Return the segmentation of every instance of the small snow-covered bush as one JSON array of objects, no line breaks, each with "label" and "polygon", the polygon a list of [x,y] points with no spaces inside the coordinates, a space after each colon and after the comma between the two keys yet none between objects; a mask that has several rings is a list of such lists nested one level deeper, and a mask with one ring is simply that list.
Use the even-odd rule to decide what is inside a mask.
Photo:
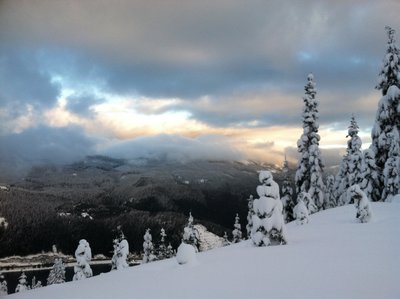
[{"label": "small snow-covered bush", "polygon": [[55,262],[51,270],[47,279],[47,285],[63,283],[65,282],[65,267],[61,259],[56,257]]},{"label": "small snow-covered bush", "polygon": [[303,192],[299,194],[298,198],[298,202],[293,211],[296,221],[297,224],[301,225],[305,224],[309,222],[309,213],[307,208],[303,200],[304,196],[304,194]]},{"label": "small snow-covered bush", "polygon": [[368,199],[365,194],[360,188],[358,185],[352,185],[348,190],[349,196],[354,202],[355,207],[357,211],[356,217],[358,221],[362,223],[366,223],[370,221],[372,217],[372,212],[370,204]]},{"label": "small snow-covered bush", "polygon": [[6,281],[4,276],[0,271],[0,296],[4,296],[8,294],[8,290],[7,281]]},{"label": "small snow-covered bush", "polygon": [[179,265],[195,262],[196,260],[196,253],[195,248],[191,245],[182,242],[178,248],[176,258],[177,261]]}]

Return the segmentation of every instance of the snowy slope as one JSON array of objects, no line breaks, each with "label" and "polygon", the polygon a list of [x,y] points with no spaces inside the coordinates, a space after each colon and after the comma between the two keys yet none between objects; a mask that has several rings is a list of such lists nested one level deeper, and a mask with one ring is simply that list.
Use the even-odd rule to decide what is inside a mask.
[{"label": "snowy slope", "polygon": [[82,281],[53,286],[9,296],[9,298],[64,299],[158,298],[305,298],[347,298],[351,299],[384,298],[400,298],[400,204],[392,203],[373,203],[372,208],[376,217],[372,223],[362,224],[354,222],[355,210],[352,205],[328,210],[312,215],[310,224],[299,226],[292,223],[287,226],[290,245],[259,248],[252,247],[248,241],[198,254],[196,264],[179,266],[174,259],[151,263],[117,272],[108,273]]}]

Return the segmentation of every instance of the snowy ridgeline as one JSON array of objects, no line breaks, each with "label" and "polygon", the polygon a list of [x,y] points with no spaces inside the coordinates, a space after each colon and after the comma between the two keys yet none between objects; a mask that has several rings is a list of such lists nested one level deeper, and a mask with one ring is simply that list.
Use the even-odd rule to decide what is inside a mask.
[{"label": "snowy ridgeline", "polygon": [[375,216],[370,223],[360,223],[355,218],[357,211],[353,204],[320,212],[309,216],[311,220],[307,225],[296,225],[294,222],[287,224],[288,245],[282,246],[255,247],[250,240],[205,252],[196,253],[196,262],[180,266],[175,258],[150,263],[120,271],[115,271],[88,279],[56,285],[12,295],[8,298],[23,299],[66,299],[153,298],[316,298],[350,298],[354,299],[379,298],[391,299],[400,298],[400,285],[397,280],[400,275],[400,262],[398,251],[400,247],[400,202],[392,203],[370,203]]}]

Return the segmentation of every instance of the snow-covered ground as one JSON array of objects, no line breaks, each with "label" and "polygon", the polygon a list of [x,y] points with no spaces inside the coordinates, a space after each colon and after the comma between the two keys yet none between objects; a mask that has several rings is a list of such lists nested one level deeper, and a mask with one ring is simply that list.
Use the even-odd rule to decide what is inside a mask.
[{"label": "snow-covered ground", "polygon": [[198,254],[196,263],[180,265],[173,259],[150,263],[136,267],[104,274],[89,279],[52,286],[12,295],[8,298],[67,299],[95,299],[168,298],[291,298],[324,298],[359,299],[376,298],[400,298],[400,203],[372,203],[375,219],[370,223],[355,223],[355,206],[350,205],[321,212],[311,216],[311,223],[301,226],[291,223],[287,226],[289,245],[255,248],[248,241]]}]

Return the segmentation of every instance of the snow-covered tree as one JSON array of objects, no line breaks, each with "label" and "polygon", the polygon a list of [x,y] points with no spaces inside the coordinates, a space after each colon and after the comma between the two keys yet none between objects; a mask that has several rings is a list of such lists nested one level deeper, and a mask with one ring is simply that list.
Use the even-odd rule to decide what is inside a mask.
[{"label": "snow-covered tree", "polygon": [[296,190],[297,193],[304,192],[308,192],[320,211],[323,207],[324,199],[324,187],[322,178],[323,166],[320,153],[319,146],[320,137],[318,133],[319,124],[318,123],[318,101],[316,98],[316,92],[314,78],[313,74],[309,74],[307,78],[308,82],[305,88],[305,97],[303,97],[304,105],[302,117],[303,119],[303,133],[297,143],[298,149],[300,153],[300,158],[295,178]]},{"label": "snow-covered tree", "polygon": [[166,258],[170,258],[174,256],[175,254],[172,246],[169,242],[169,245],[167,247],[167,253]]},{"label": "snow-covered tree", "polygon": [[348,135],[346,136],[351,138],[348,141],[348,150],[350,163],[349,166],[349,181],[350,185],[358,184],[360,182],[361,178],[362,153],[361,150],[362,142],[359,136],[358,137],[359,128],[354,116],[353,114],[352,116],[348,130]]},{"label": "snow-covered tree", "polygon": [[65,281],[65,267],[62,261],[62,259],[56,257],[55,262],[51,270],[47,279],[47,285],[57,284],[64,283]]},{"label": "snow-covered tree", "polygon": [[378,81],[376,89],[381,90],[383,95],[385,95],[390,87],[394,85],[400,87],[400,50],[396,44],[395,37],[395,30],[389,26],[385,26],[385,30],[387,31],[388,39],[386,51],[383,61],[381,70],[378,77]]},{"label": "snow-covered tree", "polygon": [[303,198],[305,197],[304,195],[298,197],[298,202],[294,208],[294,214],[296,221],[296,222],[298,225],[302,225],[308,223],[309,221],[309,213],[305,203],[304,204]]},{"label": "snow-covered tree", "polygon": [[299,202],[299,200],[302,200],[307,208],[309,214],[315,213],[317,210],[317,208],[313,200],[310,195],[306,192],[302,192],[300,193],[299,193],[297,198],[297,202]]},{"label": "snow-covered tree", "polygon": [[193,219],[194,220],[190,212],[188,220],[188,223],[184,229],[182,241],[187,244],[189,244],[195,247],[196,252],[198,252],[199,240],[199,234],[198,230],[194,227],[193,223]]},{"label": "snow-covered tree", "polygon": [[4,276],[2,272],[0,272],[0,297],[3,296],[7,295],[8,293],[8,288],[7,281],[6,281]]},{"label": "snow-covered tree", "polygon": [[40,280],[36,281],[36,277],[34,276],[33,276],[31,284],[31,289],[35,289],[43,287],[42,286],[42,284]]},{"label": "snow-covered tree", "polygon": [[335,207],[337,205],[335,196],[334,195],[334,182],[335,180],[333,175],[329,175],[326,179],[325,190],[325,198],[324,209],[327,209]]},{"label": "snow-covered tree", "polygon": [[346,153],[343,157],[338,174],[336,178],[335,195],[338,201],[338,205],[342,205],[347,204],[350,202],[347,191],[349,187],[362,181],[361,173],[362,161],[363,160],[362,155],[361,148],[362,142],[358,135],[359,128],[355,119],[353,115],[348,128],[348,135],[345,137],[350,137],[347,143]]},{"label": "snow-covered tree", "polygon": [[30,289],[30,288],[27,282],[27,277],[23,271],[21,275],[19,278],[18,285],[16,286],[15,293],[26,291]]},{"label": "snow-covered tree", "polygon": [[386,161],[383,173],[384,177],[384,187],[382,196],[382,200],[390,202],[393,197],[400,193],[400,148],[399,144],[396,139],[395,134],[389,132],[388,137],[390,143],[390,147],[389,156],[388,160]]},{"label": "snow-covered tree", "polygon": [[156,260],[156,256],[154,254],[154,247],[152,241],[152,236],[150,233],[150,229],[148,228],[144,236],[144,241],[143,246],[144,254],[143,258],[142,263],[147,263]]},{"label": "snow-covered tree", "polygon": [[372,201],[381,201],[381,196],[379,191],[380,185],[378,174],[378,168],[375,163],[375,155],[372,149],[368,149],[364,151],[361,169],[361,178],[359,186],[363,190],[367,197]]},{"label": "snow-covered tree", "polygon": [[254,212],[253,219],[253,226],[251,236],[253,243],[257,246],[264,246],[282,244],[287,244],[286,229],[283,217],[283,208],[279,193],[279,186],[273,179],[271,172],[267,171],[259,171],[259,180],[261,184],[257,188],[257,193],[260,197],[254,200],[253,207]]},{"label": "snow-covered tree", "polygon": [[81,280],[93,276],[92,270],[89,264],[90,260],[91,262],[92,256],[91,249],[89,243],[85,239],[81,239],[77,248],[75,252],[75,256],[77,263],[74,267],[74,273],[73,280]]},{"label": "snow-covered tree", "polygon": [[[392,133],[398,145],[400,142],[399,133],[400,135],[400,110],[399,106],[400,102],[400,51],[396,44],[395,37],[395,30],[388,26],[386,26],[388,37],[387,47],[376,88],[382,91],[382,97],[379,103],[375,122],[371,133],[372,141],[371,148],[375,155],[375,159],[379,174],[378,178],[381,178],[386,161],[389,159],[390,143],[388,139],[388,134]],[[384,182],[380,179],[380,193],[381,195],[384,188]]]},{"label": "snow-covered tree", "polygon": [[129,267],[129,265],[127,261],[129,253],[129,244],[127,240],[125,239],[123,233],[121,236],[113,241],[114,245],[114,253],[112,259],[112,266],[111,270],[119,270],[124,269]]},{"label": "snow-covered tree", "polygon": [[291,187],[291,183],[288,174],[289,171],[288,162],[285,157],[284,165],[282,170],[284,177],[282,184],[281,192],[282,196],[281,199],[283,206],[283,213],[286,224],[287,223],[293,220],[294,220],[293,213],[294,204],[293,197],[293,188]]},{"label": "snow-covered tree", "polygon": [[359,222],[364,223],[368,222],[371,220],[372,216],[372,211],[370,206],[369,201],[365,194],[360,188],[358,185],[353,185],[348,189],[349,197],[353,200],[355,207],[357,210],[356,217]]},{"label": "snow-covered tree", "polygon": [[246,227],[247,233],[247,238],[251,238],[251,232],[253,224],[252,219],[252,218],[254,214],[253,206],[253,202],[254,200],[253,195],[250,195],[248,199],[248,208],[247,223]]},{"label": "snow-covered tree", "polygon": [[228,239],[228,236],[226,232],[224,232],[223,239],[223,246],[227,246],[231,244]]},{"label": "snow-covered tree", "polygon": [[166,239],[167,235],[164,229],[165,228],[161,228],[160,235],[160,241],[157,250],[157,258],[160,260],[167,258],[168,253],[167,252],[167,246],[165,242],[165,237]]},{"label": "snow-covered tree", "polygon": [[242,233],[241,228],[240,219],[238,215],[239,214],[236,214],[235,219],[234,228],[232,232],[232,234],[233,238],[232,243],[237,243],[241,241],[242,239]]}]

